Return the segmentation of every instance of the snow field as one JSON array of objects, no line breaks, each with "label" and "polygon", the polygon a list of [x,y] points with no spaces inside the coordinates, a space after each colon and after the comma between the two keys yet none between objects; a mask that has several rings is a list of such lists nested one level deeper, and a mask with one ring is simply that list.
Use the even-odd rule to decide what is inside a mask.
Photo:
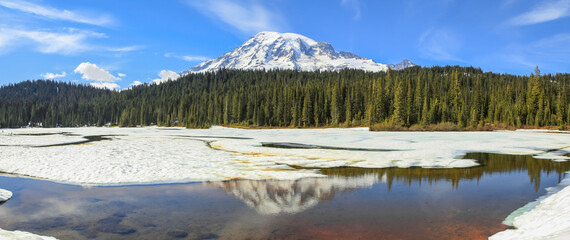
[{"label": "snow field", "polygon": [[[296,169],[289,166],[308,168],[351,167],[372,168],[401,167],[449,168],[478,166],[477,161],[460,158],[467,152],[485,152],[515,154],[532,154],[536,157],[563,161],[567,160],[569,141],[568,135],[536,132],[369,132],[366,128],[344,129],[284,129],[250,130],[215,127],[208,129],[192,129],[147,127],[143,128],[80,128],[58,129],[12,129],[13,135],[0,137],[0,171],[10,173],[68,183],[81,184],[123,184],[204,181],[217,181],[233,179],[259,179],[291,180],[309,177],[324,177],[317,169]],[[319,149],[298,149],[263,147],[261,142],[292,143],[323,146]],[[105,135],[112,139],[87,143],[45,147],[50,145],[85,141],[83,136]],[[370,149],[366,151],[322,149],[327,147]],[[38,134],[64,132],[70,134],[42,135]],[[562,149],[557,151],[546,151],[551,149]]]}]

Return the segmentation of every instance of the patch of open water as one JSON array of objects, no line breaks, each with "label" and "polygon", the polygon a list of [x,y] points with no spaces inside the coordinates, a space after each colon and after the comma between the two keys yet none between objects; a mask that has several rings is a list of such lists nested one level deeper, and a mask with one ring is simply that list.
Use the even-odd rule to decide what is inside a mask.
[{"label": "patch of open water", "polygon": [[379,239],[483,239],[508,227],[500,224],[511,212],[546,193],[544,188],[556,185],[570,168],[570,162],[557,162],[524,156],[478,153],[468,153],[466,158],[477,159],[483,166],[457,169],[396,168],[380,169],[344,168],[321,169],[327,178],[309,178],[292,181],[259,181],[247,180],[178,184],[101,187],[85,187],[17,177],[0,176],[0,187],[14,192],[13,198],[0,207],[0,228],[7,230],[18,230],[65,239]]}]

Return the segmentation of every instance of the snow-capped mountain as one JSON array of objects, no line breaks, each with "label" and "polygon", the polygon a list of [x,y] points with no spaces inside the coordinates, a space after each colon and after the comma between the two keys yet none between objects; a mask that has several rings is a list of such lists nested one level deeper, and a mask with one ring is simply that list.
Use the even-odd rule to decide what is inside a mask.
[{"label": "snow-capped mountain", "polygon": [[400,63],[396,64],[390,64],[389,67],[390,69],[395,70],[400,70],[410,67],[418,66],[409,60],[405,59]]},{"label": "snow-capped mountain", "polygon": [[249,69],[258,70],[281,69],[296,69],[302,71],[321,71],[330,70],[334,71],[349,68],[375,72],[388,70],[388,64],[377,63],[370,59],[362,58],[353,53],[347,52],[337,52],[329,43],[323,42],[318,42],[304,36],[293,33],[260,32],[240,46],[229,52],[215,59],[206,61],[195,66],[182,74],[212,71],[219,69]]}]

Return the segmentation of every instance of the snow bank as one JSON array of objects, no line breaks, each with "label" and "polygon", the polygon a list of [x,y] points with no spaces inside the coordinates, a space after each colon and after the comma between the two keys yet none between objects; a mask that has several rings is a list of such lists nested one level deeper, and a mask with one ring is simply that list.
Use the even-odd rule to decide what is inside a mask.
[{"label": "snow bank", "polygon": [[0,203],[3,202],[4,202],[12,198],[12,192],[8,191],[9,190],[0,189]]},{"label": "snow bank", "polygon": [[[251,179],[294,180],[309,177],[323,177],[317,168],[342,167],[382,168],[397,167],[451,168],[477,166],[476,160],[460,158],[468,151],[516,154],[532,154],[538,157],[562,161],[567,159],[564,155],[570,152],[568,135],[532,131],[476,132],[368,132],[367,128],[347,129],[276,129],[250,130],[215,127],[208,129],[194,129],[146,127],[142,128],[100,128],[10,129],[11,136],[0,136],[0,171],[68,183],[85,184],[123,184],[200,181],[219,181],[233,179]],[[293,149],[262,146],[262,142],[291,143],[324,146],[318,149]],[[85,143],[85,137],[105,135],[108,140]],[[341,150],[337,148],[351,148],[360,150]],[[291,168],[292,164],[306,169]]]},{"label": "snow bank", "polygon": [[510,229],[497,233],[488,239],[495,240],[522,239],[570,239],[570,178],[565,178],[557,187],[547,188],[548,194],[533,202],[529,203],[512,213],[503,223],[509,225],[516,227],[516,229]]},{"label": "snow bank", "polygon": [[57,240],[56,238],[37,235],[28,232],[16,231],[8,231],[1,229],[0,230],[0,239],[21,240]]}]

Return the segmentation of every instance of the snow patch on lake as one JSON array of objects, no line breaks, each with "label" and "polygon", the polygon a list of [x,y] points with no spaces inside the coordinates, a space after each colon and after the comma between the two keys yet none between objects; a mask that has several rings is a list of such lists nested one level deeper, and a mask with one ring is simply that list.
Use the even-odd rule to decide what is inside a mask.
[{"label": "snow patch on lake", "polygon": [[[143,128],[66,128],[48,129],[10,129],[11,135],[0,135],[0,171],[3,172],[69,183],[95,185],[206,181],[219,181],[233,179],[251,179],[294,180],[309,177],[324,177],[317,168],[346,167],[377,168],[396,167],[452,168],[477,166],[477,161],[461,158],[467,152],[483,152],[517,154],[531,154],[537,157],[558,160],[566,160],[569,149],[568,135],[533,131],[471,132],[369,132],[367,128],[339,129],[273,129],[251,130],[216,127],[208,129],[195,129],[147,127]],[[314,149],[263,147],[261,142],[305,144],[325,147]],[[99,141],[85,142],[86,137],[103,136]],[[354,150],[341,150],[337,148],[358,149]],[[46,135],[46,133],[66,133]]]},{"label": "snow patch on lake", "polygon": [[556,187],[547,188],[547,195],[541,197],[535,201],[527,204],[509,215],[503,223],[507,225],[513,226],[517,229],[509,229],[498,233],[490,237],[491,240],[530,239],[570,239],[570,186],[570,178],[567,177]]},{"label": "snow patch on lake", "polygon": [[12,198],[12,192],[8,191],[9,190],[0,189],[0,203],[4,202]]},{"label": "snow patch on lake", "polygon": [[0,239],[21,240],[57,240],[56,238],[52,237],[42,236],[33,234],[28,232],[18,231],[5,231],[7,230],[0,229]]}]

